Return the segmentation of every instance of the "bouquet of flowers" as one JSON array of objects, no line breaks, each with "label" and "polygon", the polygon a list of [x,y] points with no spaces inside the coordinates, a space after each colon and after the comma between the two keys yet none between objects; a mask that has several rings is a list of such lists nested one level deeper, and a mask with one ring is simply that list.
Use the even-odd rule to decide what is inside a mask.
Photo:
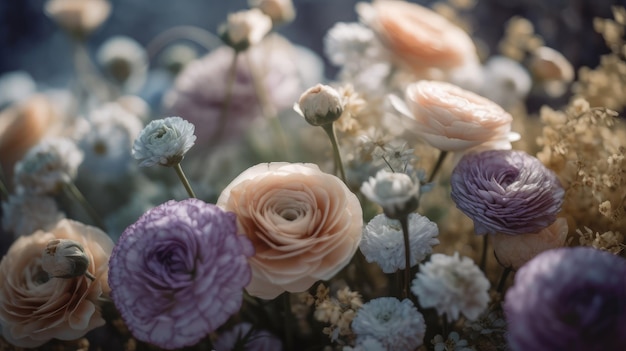
[{"label": "bouquet of flowers", "polygon": [[[66,32],[74,47],[75,85],[64,91],[46,91],[7,95],[0,121],[3,259],[0,263],[0,350],[316,350],[405,351],[428,350],[626,350],[626,262],[624,256],[626,221],[626,129],[620,114],[626,106],[626,8],[613,6],[613,18],[598,18],[592,23],[609,48],[597,67],[576,70],[562,53],[545,45],[527,18],[511,18],[495,54],[482,47],[463,18],[477,3],[455,0],[428,7],[401,0],[376,0],[357,3],[358,22],[336,22],[324,37],[324,57],[338,69],[335,77],[324,78],[320,56],[279,34],[280,25],[296,20],[295,5],[289,0],[249,0],[249,8],[230,14],[213,34],[195,27],[173,28],[144,47],[130,37],[109,37],[92,61],[86,46],[91,34],[106,21],[112,5],[106,0],[47,0],[44,11]],[[19,75],[5,75],[0,86],[15,92],[34,83]],[[181,40],[193,41],[207,51],[203,54]],[[536,111],[529,107],[532,99],[543,103]]]}]

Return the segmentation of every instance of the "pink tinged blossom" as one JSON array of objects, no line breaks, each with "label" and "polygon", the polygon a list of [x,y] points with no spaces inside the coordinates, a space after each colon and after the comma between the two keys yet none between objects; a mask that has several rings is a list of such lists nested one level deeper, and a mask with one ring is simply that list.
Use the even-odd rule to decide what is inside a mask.
[{"label": "pink tinged blossom", "polygon": [[163,348],[172,349],[195,344],[227,321],[241,306],[244,286],[248,284],[251,276],[247,258],[253,254],[253,249],[247,237],[238,235],[234,214],[225,212],[215,206],[196,199],[188,199],[180,202],[169,201],[146,212],[139,220],[124,231],[111,255],[109,279],[112,299],[131,332],[139,340],[151,343]]},{"label": "pink tinged blossom", "polygon": [[410,85],[406,89],[404,102],[394,96],[389,97],[392,104],[404,117],[403,121],[407,127],[431,145],[443,151],[461,152],[477,147],[495,149],[511,149],[510,142],[517,139],[518,135],[511,133],[512,116],[494,102],[474,93],[449,83],[434,81],[420,81]]}]

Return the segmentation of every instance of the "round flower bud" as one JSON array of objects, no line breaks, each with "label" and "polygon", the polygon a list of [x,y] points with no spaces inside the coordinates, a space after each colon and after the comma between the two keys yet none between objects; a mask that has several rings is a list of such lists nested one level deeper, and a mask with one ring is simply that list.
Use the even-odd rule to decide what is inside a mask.
[{"label": "round flower bud", "polygon": [[86,273],[89,265],[89,260],[82,245],[75,241],[67,239],[55,239],[49,241],[43,251],[42,260],[42,267],[50,276],[58,278],[70,278],[82,276]]},{"label": "round flower bud", "polygon": [[45,11],[47,15],[72,36],[76,38],[81,39],[87,36],[100,26],[108,17],[111,11],[111,4],[105,0],[48,0],[45,5]]},{"label": "round flower bud", "polygon": [[226,23],[222,24],[218,29],[219,35],[223,42],[237,51],[243,51],[252,45],[259,43],[272,28],[272,19],[256,8],[249,10],[241,11],[234,13],[228,15]]},{"label": "round flower bud", "polygon": [[320,126],[329,124],[338,119],[342,114],[344,109],[342,99],[338,92],[333,88],[326,85],[319,84],[309,89],[302,94],[298,102],[294,107],[295,111],[303,116],[308,123],[314,126]]},{"label": "round flower bud", "polygon": [[370,177],[369,181],[363,183],[360,190],[369,200],[378,204],[383,208],[383,211],[386,216],[393,219],[399,219],[410,214],[417,209],[419,200],[420,190],[420,185],[412,180],[407,174],[389,172],[385,170],[380,170],[375,177]]}]

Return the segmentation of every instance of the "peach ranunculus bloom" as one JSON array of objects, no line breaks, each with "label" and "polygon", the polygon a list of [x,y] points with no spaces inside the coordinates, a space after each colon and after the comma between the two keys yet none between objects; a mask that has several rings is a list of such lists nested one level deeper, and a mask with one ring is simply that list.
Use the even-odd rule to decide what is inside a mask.
[{"label": "peach ranunculus bloom", "polygon": [[362,2],[357,4],[356,9],[362,22],[369,26],[392,54],[396,61],[409,69],[419,77],[429,77],[428,70],[433,69],[438,69],[444,72],[465,66],[473,66],[478,64],[479,60],[474,42],[465,31],[437,13],[423,6],[405,1],[389,0],[374,0],[371,4]]},{"label": "peach ranunculus bloom", "polygon": [[390,96],[390,100],[395,109],[407,118],[402,119],[407,127],[431,145],[443,151],[460,152],[471,150],[476,151],[478,146],[482,149],[511,149],[511,142],[519,138],[519,134],[511,132],[512,116],[498,105],[490,100],[474,93],[449,83],[425,80],[409,85],[405,91],[405,102],[394,96]]},{"label": "peach ranunculus bloom", "polygon": [[[54,338],[64,340],[74,340],[83,336],[89,331],[106,323],[100,313],[99,298],[109,293],[109,288],[107,280],[108,260],[114,244],[108,236],[98,228],[85,225],[75,221],[63,219],[50,231],[37,231],[31,235],[18,237],[0,263],[0,323],[4,338],[10,343],[20,347],[37,347]],[[84,275],[73,278],[52,278],[42,269],[42,255],[49,241],[56,239],[69,239],[81,244],[89,260],[88,272],[96,278],[92,281]]]},{"label": "peach ranunculus bloom", "polygon": [[358,247],[362,236],[362,210],[358,199],[339,178],[321,171],[316,164],[275,162],[259,164],[244,171],[225,188],[216,204],[225,210],[236,213],[239,230],[247,235],[254,245],[256,253],[249,260],[253,273],[252,282],[245,288],[251,295],[266,299],[273,299],[284,291],[303,292],[317,281],[330,279],[348,264]]},{"label": "peach ranunculus bloom", "polygon": [[552,249],[565,246],[565,242],[568,234],[568,225],[565,218],[558,218],[553,224],[537,233],[524,234],[520,235],[510,235],[498,233],[492,236],[492,241],[495,254],[498,261],[502,266],[511,268],[517,270],[527,262],[542,252]]}]

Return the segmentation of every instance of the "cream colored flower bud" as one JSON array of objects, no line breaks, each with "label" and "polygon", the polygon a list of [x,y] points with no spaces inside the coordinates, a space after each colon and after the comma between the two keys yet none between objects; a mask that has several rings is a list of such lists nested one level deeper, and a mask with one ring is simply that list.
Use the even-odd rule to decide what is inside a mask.
[{"label": "cream colored flower bud", "polygon": [[89,265],[89,260],[82,245],[75,241],[66,239],[56,239],[48,242],[47,247],[43,250],[42,261],[42,267],[50,276],[58,278],[70,278],[82,276],[88,273],[87,269]]},{"label": "cream colored flower bud", "polygon": [[574,78],[574,70],[570,62],[559,52],[553,49],[544,46],[537,49],[533,52],[530,64],[530,69],[535,77],[543,81],[556,81],[571,82]]},{"label": "cream colored flower bud", "polygon": [[105,21],[109,15],[111,10],[111,6],[109,2],[105,0],[48,0],[45,5],[45,13],[73,37],[81,39],[88,35]]},{"label": "cream colored flower bud", "polygon": [[237,51],[241,51],[245,50],[250,46],[259,43],[272,28],[272,20],[259,9],[252,9],[245,11],[240,11],[235,13],[229,14],[226,23],[222,24],[218,29],[221,39],[228,45]]},{"label": "cream colored flower bud", "polygon": [[249,0],[248,2],[250,7],[257,8],[259,9],[273,20],[274,25],[291,22],[295,17],[295,11],[292,0]]},{"label": "cream colored flower bud", "polygon": [[344,108],[342,98],[338,92],[333,88],[327,85],[318,84],[304,92],[299,99],[298,103],[294,105],[294,109],[305,118],[308,123],[314,126],[320,126],[329,124],[338,119],[342,115]]}]

